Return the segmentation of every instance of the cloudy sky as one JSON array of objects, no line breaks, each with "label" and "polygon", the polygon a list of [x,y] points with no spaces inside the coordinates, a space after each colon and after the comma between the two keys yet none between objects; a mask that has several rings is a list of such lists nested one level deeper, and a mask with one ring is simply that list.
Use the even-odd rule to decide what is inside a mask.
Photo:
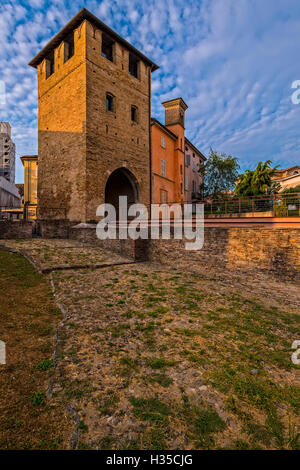
[{"label": "cloudy sky", "polygon": [[[16,182],[23,182],[23,170],[19,159],[20,155],[37,153],[37,95],[36,72],[27,64],[61,27],[84,6],[115,30],[159,65],[160,69],[153,74],[152,115],[163,121],[162,101],[180,96],[188,103],[186,127],[187,136],[207,156],[210,146],[220,152],[229,153],[239,158],[242,169],[253,168],[258,161],[269,159],[283,167],[300,164],[300,106],[292,103],[292,83],[300,78],[300,0],[88,0],[29,0],[25,1],[0,0],[0,119],[11,123],[18,156]],[[6,103],[1,95],[4,81],[6,90]]]}]

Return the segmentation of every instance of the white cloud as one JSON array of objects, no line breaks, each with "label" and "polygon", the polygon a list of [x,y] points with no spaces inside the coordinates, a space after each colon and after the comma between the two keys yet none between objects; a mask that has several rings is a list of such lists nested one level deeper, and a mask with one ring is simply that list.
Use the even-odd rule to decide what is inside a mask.
[{"label": "white cloud", "polygon": [[[298,57],[298,40],[300,32],[300,7],[297,0],[194,0],[103,0],[87,0],[84,5],[111,27],[124,36],[159,65],[160,69],[153,74],[153,88],[152,111],[156,117],[163,120],[163,109],[160,103],[165,99],[181,95],[189,106],[186,116],[186,134],[205,154],[210,146],[240,157],[242,166],[254,166],[257,161],[270,158],[285,165],[299,162],[299,136],[300,106],[291,105],[291,83],[300,78],[300,69]],[[47,9],[45,0],[30,0],[18,3],[11,0],[2,0],[0,20],[0,80],[5,81],[7,93],[6,108],[0,107],[0,119],[10,120],[15,132],[18,152],[36,153],[37,103],[36,71],[27,66],[29,61],[49,40],[82,6],[81,0],[52,0]]]}]

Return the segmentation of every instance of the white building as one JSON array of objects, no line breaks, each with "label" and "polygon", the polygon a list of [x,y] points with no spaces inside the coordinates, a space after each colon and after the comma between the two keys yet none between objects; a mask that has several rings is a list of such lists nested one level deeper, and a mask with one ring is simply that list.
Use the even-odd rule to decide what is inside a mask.
[{"label": "white building", "polygon": [[14,184],[15,180],[15,145],[11,138],[11,125],[7,122],[0,122],[0,177],[4,178],[11,183]]}]

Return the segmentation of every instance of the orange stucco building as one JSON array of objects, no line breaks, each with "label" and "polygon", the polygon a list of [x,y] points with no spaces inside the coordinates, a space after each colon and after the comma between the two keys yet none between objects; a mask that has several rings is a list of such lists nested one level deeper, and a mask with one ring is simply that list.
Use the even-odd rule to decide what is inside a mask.
[{"label": "orange stucco building", "polygon": [[[185,190],[185,149],[187,140],[185,137],[185,112],[188,107],[181,97],[162,103],[165,109],[165,125],[161,123],[156,119],[152,118],[151,122],[152,126],[152,175],[153,195],[152,199],[154,204],[169,203],[183,203],[187,201],[187,193]],[[204,163],[205,157],[199,152],[202,155]],[[197,149],[193,146],[196,151]]]}]

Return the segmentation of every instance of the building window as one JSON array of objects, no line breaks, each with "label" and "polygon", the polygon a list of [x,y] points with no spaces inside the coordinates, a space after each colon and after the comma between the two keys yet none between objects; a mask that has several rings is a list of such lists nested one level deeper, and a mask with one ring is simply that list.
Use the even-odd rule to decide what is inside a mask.
[{"label": "building window", "polygon": [[101,55],[107,59],[113,62],[114,62],[114,41],[104,34],[102,34],[102,48]]},{"label": "building window", "polygon": [[129,74],[137,78],[139,78],[139,65],[140,61],[139,60],[136,56],[131,53],[129,53]]},{"label": "building window", "polygon": [[74,54],[74,32],[72,32],[64,41],[64,62],[65,62],[71,58]]},{"label": "building window", "polygon": [[190,156],[191,155],[187,154],[185,156],[185,164],[188,168],[190,165]]},{"label": "building window", "polygon": [[180,193],[183,194],[183,185],[184,184],[180,183]]},{"label": "building window", "polygon": [[192,190],[195,194],[196,192],[196,183],[194,180],[192,183]]},{"label": "building window", "polygon": [[167,191],[163,190],[161,190],[161,204],[163,204],[167,203]]},{"label": "building window", "polygon": [[115,110],[115,100],[114,96],[108,93],[106,95],[106,111],[114,112]]},{"label": "building window", "polygon": [[193,170],[195,173],[196,169],[196,163],[194,159],[193,161]]},{"label": "building window", "polygon": [[188,179],[188,175],[185,175],[185,190],[188,191],[189,190]]},{"label": "building window", "polygon": [[137,107],[133,106],[131,106],[131,121],[136,122],[137,122],[138,118],[138,116]]},{"label": "building window", "polygon": [[166,175],[166,173],[165,160],[161,160],[161,176],[165,177]]},{"label": "building window", "polygon": [[161,147],[164,148],[166,147],[165,142],[165,137],[162,136],[161,139]]},{"label": "building window", "polygon": [[46,59],[46,79],[50,77],[54,72],[55,67],[54,66],[54,49],[48,56]]},{"label": "building window", "polygon": [[183,167],[184,166],[180,165],[180,173],[182,176],[183,172]]}]

